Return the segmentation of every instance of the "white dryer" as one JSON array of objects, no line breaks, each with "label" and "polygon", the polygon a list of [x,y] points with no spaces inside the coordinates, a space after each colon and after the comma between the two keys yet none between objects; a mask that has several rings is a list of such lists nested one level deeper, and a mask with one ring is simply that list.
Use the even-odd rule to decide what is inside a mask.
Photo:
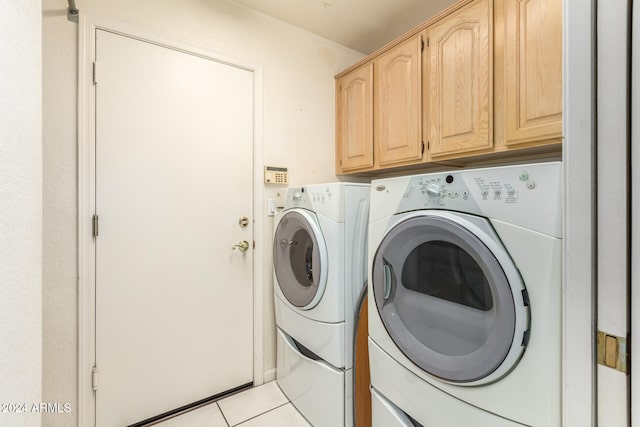
[{"label": "white dryer", "polygon": [[273,251],[274,273],[274,296],[277,330],[277,381],[283,391],[302,414],[316,427],[352,425],[352,383],[354,320],[357,299],[365,283],[367,274],[367,234],[370,190],[368,184],[331,183],[290,188],[287,193],[284,210],[275,217]]},{"label": "white dryer", "polygon": [[562,190],[562,163],[552,162],[440,173],[376,180],[372,182],[369,236],[369,296],[376,302],[369,305],[369,338],[374,426],[407,425],[454,427],[561,426]]}]

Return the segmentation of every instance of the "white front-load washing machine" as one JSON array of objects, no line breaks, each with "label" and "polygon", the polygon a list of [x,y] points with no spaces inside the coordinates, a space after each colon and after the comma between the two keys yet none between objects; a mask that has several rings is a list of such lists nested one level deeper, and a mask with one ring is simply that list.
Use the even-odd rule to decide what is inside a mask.
[{"label": "white front-load washing machine", "polygon": [[332,183],[290,188],[287,193],[284,210],[277,215],[274,222],[273,260],[274,264],[274,296],[277,333],[277,383],[298,410],[316,427],[328,426],[333,427],[352,424],[352,384],[354,320],[357,299],[366,281],[367,261],[367,235],[370,191],[368,184]]},{"label": "white front-load washing machine", "polygon": [[375,180],[371,183],[371,204],[369,234],[369,296],[375,303],[369,305],[369,339],[374,426],[484,427],[521,426],[555,427],[561,425],[562,189],[562,168],[560,162],[550,162],[439,173]]}]

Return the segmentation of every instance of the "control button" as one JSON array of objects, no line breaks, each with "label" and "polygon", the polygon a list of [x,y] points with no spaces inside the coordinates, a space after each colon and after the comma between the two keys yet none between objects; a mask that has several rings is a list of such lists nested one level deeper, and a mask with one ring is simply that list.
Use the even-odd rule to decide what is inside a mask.
[{"label": "control button", "polygon": [[451,184],[454,180],[454,177],[451,175],[447,175],[445,179],[447,183]]},{"label": "control button", "polygon": [[460,195],[459,194],[457,191],[453,193],[453,197],[456,198]]},{"label": "control button", "polygon": [[535,189],[536,185],[535,181],[528,181],[526,185],[528,189],[531,189],[529,190]]},{"label": "control button", "polygon": [[521,171],[519,175],[519,179],[524,182],[525,180],[526,182],[529,178],[529,175],[527,171]]},{"label": "control button", "polygon": [[510,196],[514,196],[516,192],[514,189],[509,189],[507,193],[509,197]]},{"label": "control button", "polygon": [[495,191],[494,189],[494,195],[498,197],[501,195],[501,191],[500,189],[496,189]]},{"label": "control button", "polygon": [[482,190],[481,194],[483,197],[487,197],[489,193],[489,191],[485,189],[486,190]]},{"label": "control button", "polygon": [[463,198],[467,198],[469,194],[469,192],[465,190],[462,194]]},{"label": "control button", "polygon": [[294,194],[292,198],[294,202],[295,200],[296,202],[301,200],[301,194],[299,192],[297,192],[295,193]]},{"label": "control button", "polygon": [[438,198],[440,195],[440,191],[439,187],[435,184],[432,184],[427,187],[426,193],[428,197],[432,199],[434,198]]}]

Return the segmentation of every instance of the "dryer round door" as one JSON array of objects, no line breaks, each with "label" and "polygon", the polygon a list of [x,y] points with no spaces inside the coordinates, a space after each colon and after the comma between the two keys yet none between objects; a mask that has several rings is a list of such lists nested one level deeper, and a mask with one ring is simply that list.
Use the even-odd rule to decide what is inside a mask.
[{"label": "dryer round door", "polygon": [[507,374],[517,363],[523,352],[529,336],[529,311],[527,295],[521,278],[509,255],[487,220],[469,215],[430,211],[407,214],[388,231],[379,246],[373,262],[372,280],[376,305],[385,328],[399,349],[418,367],[443,381],[460,385],[477,385],[492,382]]},{"label": "dryer round door", "polygon": [[327,277],[327,252],[326,245],[319,226],[314,214],[302,209],[294,209],[284,214],[277,226],[274,237],[273,254],[275,275],[282,294],[293,305],[302,309],[311,309],[320,301],[325,289]]}]

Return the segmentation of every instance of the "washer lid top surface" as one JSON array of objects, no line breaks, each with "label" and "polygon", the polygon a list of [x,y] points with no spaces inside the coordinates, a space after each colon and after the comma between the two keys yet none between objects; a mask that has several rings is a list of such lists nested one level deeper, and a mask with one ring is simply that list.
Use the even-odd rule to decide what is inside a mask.
[{"label": "washer lid top surface", "polygon": [[[463,385],[477,385],[495,381],[510,371],[523,353],[529,329],[529,309],[523,293],[524,285],[511,259],[486,220],[475,217],[473,221],[467,221],[469,216],[430,212],[422,215],[415,214],[395,224],[389,229],[379,245],[373,261],[372,281],[376,305],[385,328],[396,345],[418,367],[443,381]],[[483,220],[486,226],[479,225]]]},{"label": "washer lid top surface", "polygon": [[273,254],[275,275],[280,289],[287,300],[293,305],[302,309],[312,309],[320,300],[325,290],[327,277],[327,254],[326,245],[316,218],[312,213],[302,209],[292,209],[284,214],[277,226],[274,236]]}]

